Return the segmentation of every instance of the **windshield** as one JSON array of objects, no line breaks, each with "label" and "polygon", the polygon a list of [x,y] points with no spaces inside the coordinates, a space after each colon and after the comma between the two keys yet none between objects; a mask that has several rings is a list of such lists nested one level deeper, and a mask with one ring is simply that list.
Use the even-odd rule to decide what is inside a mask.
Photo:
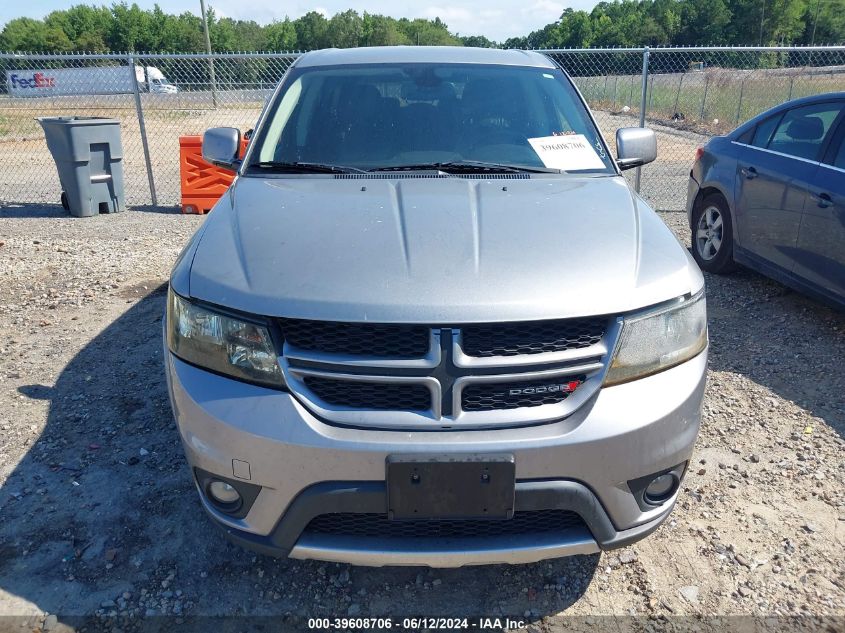
[{"label": "windshield", "polygon": [[568,79],[558,69],[470,64],[376,64],[292,69],[270,109],[257,139],[250,161],[250,167],[299,165],[341,166],[354,170],[434,167],[466,163],[560,169],[569,172],[592,173],[614,173],[604,143]]}]

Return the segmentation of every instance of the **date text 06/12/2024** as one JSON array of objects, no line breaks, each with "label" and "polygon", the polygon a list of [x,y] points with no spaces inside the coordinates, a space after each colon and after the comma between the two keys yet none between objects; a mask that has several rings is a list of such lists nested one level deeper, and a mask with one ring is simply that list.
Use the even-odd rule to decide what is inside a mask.
[{"label": "date text 06/12/2024", "polygon": [[313,630],[389,630],[393,629],[402,630],[418,630],[422,629],[433,630],[447,630],[462,629],[466,630],[493,631],[521,628],[526,624],[520,619],[492,617],[478,617],[474,618],[458,617],[405,617],[401,618],[381,617],[368,618],[364,617],[336,617],[332,618],[308,618],[308,629]]}]

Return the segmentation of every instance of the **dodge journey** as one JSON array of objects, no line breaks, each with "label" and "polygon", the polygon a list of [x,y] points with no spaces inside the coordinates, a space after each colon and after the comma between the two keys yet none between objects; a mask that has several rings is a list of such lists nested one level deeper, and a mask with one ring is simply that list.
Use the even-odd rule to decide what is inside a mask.
[{"label": "dodge journey", "polygon": [[536,52],[432,47],[388,47],[316,51],[300,56],[286,73],[264,109],[242,158],[240,131],[221,127],[205,132],[204,159],[237,173],[234,182],[184,249],[172,271],[164,329],[166,374],[175,418],[201,502],[213,521],[242,546],[272,555],[373,565],[455,566],[491,563],[523,563],[620,547],[647,536],[665,520],[675,504],[699,428],[706,369],[707,333],[703,276],[687,251],[620,174],[654,160],[657,140],[648,128],[620,128],[613,153],[570,77],[548,58]]}]

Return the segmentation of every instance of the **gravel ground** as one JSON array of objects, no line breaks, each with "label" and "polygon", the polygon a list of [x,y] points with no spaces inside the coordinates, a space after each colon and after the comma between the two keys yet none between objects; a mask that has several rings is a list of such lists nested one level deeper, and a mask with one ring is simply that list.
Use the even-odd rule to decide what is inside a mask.
[{"label": "gravel ground", "polygon": [[[409,568],[374,569],[263,558],[228,544],[205,517],[193,489],[166,399],[160,333],[166,277],[176,254],[203,218],[140,210],[86,219],[68,218],[57,206],[0,207],[0,614],[20,616],[0,621],[0,630],[60,630],[74,616],[87,616],[87,630],[133,631],[155,621],[186,627],[200,616],[230,614],[286,616],[477,614],[522,618],[521,631],[554,631],[573,624],[569,616],[650,616],[667,624],[687,621],[718,630],[707,615],[836,615],[839,631],[845,611],[845,441],[845,378],[843,372],[845,317],[750,271],[707,278],[711,341],[710,372],[702,430],[681,498],[671,519],[650,538],[622,551],[528,565],[436,570]],[[686,241],[685,215],[668,212],[661,217]],[[584,629],[596,629],[597,620],[586,619]]]}]

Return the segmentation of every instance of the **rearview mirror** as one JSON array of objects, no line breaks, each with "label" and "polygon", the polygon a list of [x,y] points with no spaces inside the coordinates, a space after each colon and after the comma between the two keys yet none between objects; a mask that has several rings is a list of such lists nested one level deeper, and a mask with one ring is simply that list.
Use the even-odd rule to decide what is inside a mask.
[{"label": "rearview mirror", "polygon": [[657,156],[657,147],[655,131],[647,128],[630,127],[618,129],[616,133],[617,155],[617,163],[622,170],[640,166],[654,161]]},{"label": "rearview mirror", "polygon": [[203,134],[202,149],[202,155],[204,160],[214,165],[225,169],[234,171],[240,162],[238,157],[240,145],[240,132],[237,128],[226,127],[210,128]]}]

